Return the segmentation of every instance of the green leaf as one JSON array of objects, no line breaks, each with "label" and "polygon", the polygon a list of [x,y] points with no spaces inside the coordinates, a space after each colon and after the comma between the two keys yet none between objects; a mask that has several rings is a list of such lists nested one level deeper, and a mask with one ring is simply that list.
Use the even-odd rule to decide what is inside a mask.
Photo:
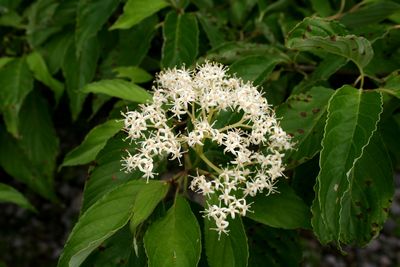
[{"label": "green leaf", "polygon": [[245,81],[252,81],[254,85],[260,85],[264,83],[272,72],[276,65],[280,63],[285,62],[285,58],[281,58],[279,54],[275,56],[250,56],[246,57],[234,62],[230,67],[230,73],[235,73],[241,78]]},{"label": "green leaf", "polygon": [[77,6],[77,19],[75,35],[76,51],[78,56],[79,56],[87,40],[95,36],[97,33],[108,20],[118,5],[121,0],[104,0],[100,1],[86,0],[79,0]]},{"label": "green leaf", "polygon": [[17,9],[19,5],[20,5],[22,0],[1,0],[0,3],[0,8],[2,8],[4,10],[13,10]]},{"label": "green leaf", "polygon": [[373,50],[371,44],[367,39],[353,35],[344,35],[345,33],[344,29],[337,23],[325,21],[321,19],[313,18],[306,18],[293,29],[289,34],[286,44],[288,48],[312,52],[319,54],[322,52],[332,53],[346,58],[354,62],[360,70],[368,64],[373,57]]},{"label": "green leaf", "polygon": [[146,186],[145,182],[139,181],[132,181],[116,188],[105,195],[82,215],[74,227],[67,241],[58,263],[59,267],[76,267],[80,265],[93,250],[99,246],[102,242],[110,237],[120,229],[127,224],[133,212],[132,208],[136,199],[136,195],[143,186]]},{"label": "green leaf", "polygon": [[126,138],[126,136],[122,134],[118,134],[109,140],[104,148],[99,153],[96,158],[94,169],[90,172],[89,180],[86,183],[84,191],[82,207],[83,212],[86,210],[105,194],[114,188],[131,180],[143,177],[139,171],[135,171],[132,173],[126,173],[122,170],[121,161],[122,157],[126,156],[126,150],[133,154],[136,150],[136,147],[134,143],[130,144],[122,140]]},{"label": "green leaf", "polygon": [[328,16],[332,14],[332,9],[331,5],[329,1],[321,0],[311,0],[311,4],[313,9],[317,12],[317,14],[323,17],[324,17]]},{"label": "green leaf", "polygon": [[122,129],[123,125],[123,121],[110,120],[93,128],[87,135],[81,144],[68,153],[65,157],[61,167],[67,166],[71,166],[80,165],[86,164],[94,160],[99,152],[106,144],[109,139]]},{"label": "green leaf", "polygon": [[1,57],[0,60],[0,69],[10,62],[14,60],[14,58],[12,57]]},{"label": "green leaf", "polygon": [[400,76],[398,73],[394,73],[388,77],[385,84],[383,88],[379,88],[378,90],[384,93],[386,93],[400,99]]},{"label": "green leaf", "polygon": [[40,179],[47,180],[49,185],[48,191],[53,191],[53,178],[59,146],[59,142],[53,123],[49,107],[47,101],[37,92],[33,91],[27,96],[21,109],[20,118],[20,125],[19,129],[21,137],[18,143],[22,150],[29,160],[36,168],[40,174]]},{"label": "green leaf", "polygon": [[45,58],[45,62],[48,64],[49,72],[53,75],[59,71],[62,66],[67,53],[74,40],[73,33],[65,31],[55,35],[50,38],[49,41],[44,44],[39,50]]},{"label": "green leaf", "polygon": [[156,28],[158,23],[158,18],[154,15],[145,19],[141,22],[132,28],[128,30],[122,30],[118,31],[119,38],[117,60],[117,66],[129,66],[133,65],[138,66],[143,60],[147,54],[150,48],[152,40],[156,32]]},{"label": "green leaf", "polygon": [[[120,267],[121,265],[132,266],[144,266],[147,259],[134,254],[133,236],[128,227],[124,227],[121,229],[108,239],[103,242],[97,249],[92,252],[81,266],[84,267],[104,266],[111,267]],[[135,260],[142,260],[141,265],[135,265]]]},{"label": "green leaf", "polygon": [[26,13],[28,20],[28,24],[26,27],[27,39],[30,45],[35,48],[38,47],[48,39],[52,35],[63,28],[59,25],[54,24],[54,16],[57,9],[60,4],[59,1],[51,0],[38,0],[33,3],[29,8]]},{"label": "green leaf", "polygon": [[151,95],[147,91],[141,87],[133,83],[117,79],[112,80],[100,80],[102,81],[92,83],[86,86],[81,92],[88,93],[99,93],[127,100],[138,103],[145,103],[151,99]]},{"label": "green leaf", "polygon": [[116,72],[118,78],[126,78],[130,79],[133,83],[144,83],[152,80],[153,76],[143,69],[135,66],[131,66],[127,67],[118,67],[113,69],[113,72]]},{"label": "green leaf", "polygon": [[0,183],[0,202],[10,202],[18,205],[23,208],[33,211],[37,211],[36,210],[26,198],[18,191],[12,187],[6,184],[2,183]]},{"label": "green leaf", "polygon": [[206,15],[208,14],[204,14],[197,12],[196,15],[202,27],[205,32],[212,47],[214,48],[219,46],[225,42],[225,40],[224,36],[218,28],[219,25],[214,25],[217,23],[213,23],[213,17],[209,16]]},{"label": "green leaf", "polygon": [[[389,35],[395,30],[395,28],[382,24],[374,24],[370,25],[367,25],[353,29],[352,30],[352,34],[359,36],[362,36],[366,38],[370,41],[372,45],[379,40],[385,39]],[[377,47],[373,46],[374,51],[374,55],[375,57],[376,48]],[[380,49],[384,49],[383,47],[379,47]]]},{"label": "green leaf", "polygon": [[279,0],[272,2],[271,3],[265,0],[258,0],[258,7],[260,12],[260,16],[259,20],[261,21],[264,17],[266,14],[270,14],[276,12],[285,12],[288,7],[288,6],[292,4],[290,0]]},{"label": "green leaf", "polygon": [[229,16],[228,16],[230,23],[234,25],[233,26],[237,27],[245,23],[245,20],[256,3],[256,1],[238,0],[234,1],[233,1],[226,7],[229,8]]},{"label": "green leaf", "polygon": [[[59,3],[51,20],[52,23],[59,26],[69,28],[68,26],[72,26],[76,24],[77,8],[78,0],[69,0],[65,1],[58,1]],[[60,32],[63,33],[65,29],[65,28]]]},{"label": "green leaf", "polygon": [[229,220],[229,233],[219,235],[218,232],[212,229],[216,227],[215,223],[206,218],[204,220],[204,227],[205,247],[208,263],[210,267],[228,267],[232,266],[239,267],[246,267],[248,262],[249,252],[246,235],[241,218],[239,217]]},{"label": "green leaf", "polygon": [[111,30],[116,29],[126,29],[130,28],[144,19],[148,17],[169,5],[167,1],[163,0],[151,0],[147,1],[137,0],[128,0],[123,9],[123,13],[113,25],[112,24]]},{"label": "green leaf", "polygon": [[375,40],[373,44],[374,56],[370,63],[365,69],[365,73],[372,77],[384,77],[393,72],[400,69],[400,49],[398,49],[399,45],[400,37],[400,31],[396,30],[392,30],[383,37],[385,38]]},{"label": "green leaf", "polygon": [[299,196],[297,196],[292,188],[284,182],[277,183],[277,189],[279,193],[272,194],[267,196],[263,194],[259,194],[254,197],[248,199],[249,203],[254,202],[251,206],[251,212],[247,213],[246,216],[251,219],[269,226],[278,228],[289,229],[293,229],[302,228],[306,229],[310,228],[310,222],[311,214],[309,208]]},{"label": "green leaf", "polygon": [[360,27],[364,27],[369,24],[379,23],[380,22],[396,12],[400,11],[400,4],[390,1],[375,1],[377,2],[367,4],[364,6],[358,9],[353,12],[349,12],[345,14],[339,21],[348,27],[355,28]]},{"label": "green leaf", "polygon": [[27,56],[27,63],[35,78],[50,88],[54,93],[55,99],[56,99],[56,103],[58,103],[63,93],[64,89],[64,87],[62,83],[52,77],[43,58],[40,53],[36,52],[33,52]]},{"label": "green leaf", "polygon": [[349,177],[349,188],[344,194],[341,200],[340,221],[340,241],[347,244],[354,243],[358,246],[363,246],[378,235],[384,224],[388,216],[388,212],[391,205],[394,192],[393,173],[390,158],[382,141],[377,131],[365,149],[361,158],[355,165],[354,169]]},{"label": "green leaf", "polygon": [[164,41],[162,49],[162,55],[161,64],[163,68],[172,68],[176,66],[182,66],[183,64],[190,65],[194,63],[198,53],[199,39],[199,31],[196,18],[193,14],[178,14],[174,11],[171,11],[166,17],[164,24],[163,31]]},{"label": "green leaf", "polygon": [[33,88],[33,80],[31,72],[30,72],[25,58],[20,58],[11,61],[2,68],[0,70],[0,110],[3,114],[3,116],[7,129],[13,136],[18,137],[19,113],[22,105],[25,98]]},{"label": "green leaf", "polygon": [[381,94],[375,91],[368,91],[364,92],[348,86],[344,86],[337,90],[329,101],[326,125],[322,142],[322,149],[320,155],[320,171],[317,178],[316,193],[312,208],[313,214],[312,224],[315,232],[321,242],[325,243],[331,241],[339,241],[340,230],[339,221],[341,206],[340,204],[345,193],[349,188],[349,183],[351,179],[351,175],[357,162],[362,156],[364,151],[377,127],[378,122],[382,111],[382,98]]},{"label": "green leaf", "polygon": [[99,45],[97,39],[94,37],[87,40],[82,49],[82,53],[77,58],[76,48],[73,42],[68,49],[64,59],[62,68],[64,76],[66,80],[67,90],[70,102],[70,108],[73,120],[76,120],[82,109],[82,107],[87,95],[82,93],[81,89],[94,78],[94,77],[99,56]]},{"label": "green leaf", "polygon": [[9,10],[5,10],[7,11],[5,13],[3,8],[2,10],[2,14],[0,18],[0,26],[4,26],[11,27],[19,29],[24,29],[23,20],[23,19],[17,12]]},{"label": "green leaf", "polygon": [[369,41],[363,37],[358,37],[354,35],[347,35],[342,37],[340,36],[334,38],[322,37],[317,37],[319,36],[303,39],[293,39],[288,48],[297,49],[303,51],[313,51],[311,52],[322,51],[327,52],[342,56],[354,62],[358,66],[360,70],[367,65],[373,57],[373,50]]},{"label": "green leaf", "polygon": [[17,180],[28,185],[31,189],[39,194],[44,197],[52,200],[56,199],[52,186],[50,179],[45,179],[37,168],[33,165],[25,154],[23,150],[19,147],[15,140],[0,126],[0,166],[10,175]]},{"label": "green leaf", "polygon": [[325,37],[330,37],[334,35],[340,35],[340,36],[348,34],[348,33],[344,26],[336,21],[317,17],[306,17],[300,22],[289,32],[289,36],[287,38],[287,42],[291,44],[291,39],[296,38],[300,38],[316,36]]},{"label": "green leaf", "polygon": [[166,267],[171,266],[180,267],[193,266],[197,266],[200,258],[201,250],[201,235],[199,225],[196,218],[192,212],[188,203],[183,197],[177,196],[174,204],[168,211],[166,215],[155,222],[149,227],[144,237],[144,242],[146,253],[148,257],[148,263],[149,267],[156,266],[154,267],[162,266]]},{"label": "green leaf", "polygon": [[327,104],[334,91],[330,89],[322,87],[313,87],[311,90],[303,94],[292,95],[288,100],[277,108],[276,112],[277,118],[282,118],[280,121],[281,126],[286,132],[292,136],[292,140],[295,144],[295,148],[287,153],[288,163],[290,167],[296,166],[314,157],[320,150],[326,116],[326,112]]},{"label": "green leaf", "polygon": [[168,192],[169,188],[169,184],[165,182],[159,181],[153,181],[145,186],[138,194],[135,203],[133,207],[133,216],[130,223],[130,228],[133,232],[139,224],[143,222],[149,217],[156,207],[160,201],[162,201]]}]

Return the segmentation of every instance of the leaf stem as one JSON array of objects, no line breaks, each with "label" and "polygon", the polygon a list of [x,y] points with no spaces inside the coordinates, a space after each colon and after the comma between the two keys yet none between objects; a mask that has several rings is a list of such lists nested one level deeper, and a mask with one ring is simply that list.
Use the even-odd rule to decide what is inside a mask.
[{"label": "leaf stem", "polygon": [[363,89],[364,83],[364,78],[365,76],[363,71],[361,67],[359,67],[360,73],[360,74],[354,83],[354,88],[360,81],[360,85],[359,89]]},{"label": "leaf stem", "polygon": [[343,12],[345,7],[346,0],[341,0],[340,5],[339,11],[334,15],[327,18],[329,20],[333,20],[341,18],[343,16]]}]

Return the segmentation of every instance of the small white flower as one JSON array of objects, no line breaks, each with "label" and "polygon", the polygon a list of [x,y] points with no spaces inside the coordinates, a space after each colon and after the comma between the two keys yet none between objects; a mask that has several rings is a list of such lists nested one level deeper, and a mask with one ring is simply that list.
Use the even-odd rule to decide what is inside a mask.
[{"label": "small white flower", "polygon": [[195,130],[190,132],[189,132],[188,136],[185,138],[187,142],[187,143],[190,147],[194,147],[196,145],[203,145],[203,141],[204,135],[202,131]]},{"label": "small white flower", "polygon": [[224,205],[229,205],[229,203],[230,203],[236,199],[233,195],[229,194],[231,193],[231,190],[230,190],[226,188],[225,188],[222,194],[220,194],[218,198],[219,198],[219,200],[223,201]]},{"label": "small white flower", "polygon": [[219,232],[219,236],[222,233],[228,234],[229,230],[227,229],[229,225],[229,222],[226,220],[221,218],[217,218],[215,221],[217,227],[211,229],[215,230]]},{"label": "small white flower", "polygon": [[128,137],[132,140],[134,140],[141,137],[143,132],[147,130],[147,126],[146,121],[143,115],[140,113],[136,111],[128,111],[127,113],[123,113],[124,118],[125,116],[124,123],[124,130],[128,133]]},{"label": "small white flower", "polygon": [[[283,160],[285,151],[292,148],[289,135],[280,127],[273,111],[264,97],[251,83],[227,74],[228,69],[222,64],[207,62],[193,70],[176,68],[164,70],[157,75],[153,90],[153,101],[140,105],[137,110],[124,113],[124,129],[130,141],[135,143],[137,147],[135,155],[128,153],[122,160],[122,168],[125,172],[140,171],[147,180],[155,177],[153,159],[167,157],[171,160],[178,160],[180,165],[189,162],[185,168],[183,177],[191,178],[189,189],[203,196],[207,203],[204,213],[205,217],[214,221],[219,234],[229,232],[229,219],[238,216],[244,216],[250,211],[250,205],[246,201],[246,197],[263,193],[268,195],[278,192],[276,186],[279,177],[283,176],[284,167]],[[216,152],[225,157],[222,161],[208,159],[209,155]],[[208,204],[211,199],[219,201],[218,205]],[[225,117],[231,122],[218,121]],[[185,156],[185,160],[180,160]]]}]

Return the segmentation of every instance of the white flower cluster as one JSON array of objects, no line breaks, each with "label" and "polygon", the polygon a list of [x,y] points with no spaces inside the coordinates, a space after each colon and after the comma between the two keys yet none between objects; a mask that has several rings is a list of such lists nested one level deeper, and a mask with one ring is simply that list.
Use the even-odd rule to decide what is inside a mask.
[{"label": "white flower cluster", "polygon": [[[128,172],[138,168],[147,180],[154,177],[153,162],[154,157],[167,156],[178,161],[191,148],[208,168],[204,170],[197,166],[193,166],[190,189],[208,198],[205,216],[215,221],[217,232],[228,233],[229,217],[233,218],[237,215],[245,216],[250,207],[245,198],[263,192],[269,194],[276,192],[275,184],[284,171],[283,160],[284,152],[291,148],[290,138],[282,129],[276,119],[274,113],[261,93],[252,84],[227,74],[227,70],[222,64],[206,62],[192,71],[185,69],[169,69],[162,72],[157,76],[152,103],[141,105],[137,111],[129,111],[124,114],[125,120],[124,130],[128,133],[129,139],[134,140],[139,145],[138,153],[133,155],[129,154],[123,159],[123,169]],[[230,161],[219,164],[208,159],[203,150],[206,141],[218,145]],[[221,112],[229,112],[237,114],[237,120],[218,128],[214,127]],[[212,203],[211,199],[218,199]]]}]

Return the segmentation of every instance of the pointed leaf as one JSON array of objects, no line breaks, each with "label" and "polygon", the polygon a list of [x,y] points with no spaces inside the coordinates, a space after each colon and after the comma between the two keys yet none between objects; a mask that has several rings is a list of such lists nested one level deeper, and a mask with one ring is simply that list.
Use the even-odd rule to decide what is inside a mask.
[{"label": "pointed leaf", "polygon": [[177,195],[174,205],[170,208],[165,216],[152,224],[148,229],[144,238],[145,249],[148,257],[148,263],[149,267],[155,267],[162,266],[167,267],[172,266],[176,267],[197,266],[200,258],[201,250],[201,237],[199,225],[196,218],[192,212],[188,203],[183,197]]},{"label": "pointed leaf", "polygon": [[163,31],[164,41],[162,51],[162,55],[161,64],[163,68],[172,68],[176,66],[181,66],[184,64],[189,65],[193,64],[198,53],[199,33],[196,17],[194,15],[186,13],[184,14],[178,14],[174,11],[171,11],[166,17],[164,24]]},{"label": "pointed leaf", "polygon": [[100,80],[102,81],[92,83],[86,86],[81,92],[88,93],[99,93],[127,100],[138,103],[145,103],[151,99],[151,95],[147,91],[141,87],[133,83],[122,80],[115,79],[113,80]]},{"label": "pointed leaf", "polygon": [[285,103],[279,106],[276,112],[278,118],[282,118],[280,121],[281,127],[288,133],[294,137],[292,139],[296,147],[288,153],[288,163],[290,167],[296,166],[309,159],[313,158],[315,154],[319,152],[321,148],[320,144],[322,139],[326,116],[326,110],[328,102],[334,91],[330,89],[322,87],[313,87],[311,90],[303,94],[292,95]]},{"label": "pointed leaf", "polygon": [[99,152],[106,144],[109,139],[122,129],[123,125],[123,121],[110,120],[93,128],[87,135],[83,141],[79,146],[75,148],[66,155],[63,162],[61,166],[70,166],[81,165],[86,164],[94,160]]},{"label": "pointed leaf", "polygon": [[246,267],[249,255],[249,250],[247,242],[247,238],[241,218],[239,217],[229,220],[229,231],[227,235],[223,233],[219,236],[218,232],[211,229],[216,227],[215,223],[206,218],[204,220],[204,225],[205,247],[207,257],[207,261],[210,267],[228,267],[232,266],[239,267]]},{"label": "pointed leaf", "polygon": [[341,207],[340,203],[345,192],[349,190],[349,183],[354,167],[363,154],[364,150],[376,129],[382,110],[382,98],[381,94],[375,91],[368,91],[364,92],[348,86],[344,86],[336,91],[329,102],[327,118],[320,157],[320,171],[317,180],[316,189],[317,195],[313,203],[313,218],[312,223],[316,234],[321,242],[338,241],[340,232],[339,225],[339,219]]},{"label": "pointed leaf", "polygon": [[9,132],[16,137],[18,136],[19,114],[22,104],[25,98],[33,88],[33,80],[31,72],[30,72],[27,64],[25,58],[20,58],[11,61],[0,69],[0,110],[3,114],[4,119],[8,132]]},{"label": "pointed leaf", "polygon": [[100,1],[86,0],[79,0],[77,6],[77,19],[75,35],[76,51],[78,56],[79,56],[87,40],[96,35],[97,33],[108,20],[118,5],[121,0],[104,0]]},{"label": "pointed leaf", "polygon": [[105,195],[82,215],[74,227],[67,241],[58,263],[58,267],[76,267],[80,265],[93,250],[99,246],[102,242],[110,237],[120,229],[126,225],[133,212],[132,208],[135,201],[136,195],[142,187],[146,185],[144,181],[132,181],[116,188]]},{"label": "pointed leaf", "polygon": [[166,0],[150,0],[146,1],[138,0],[128,0],[123,9],[123,13],[113,25],[110,29],[126,29],[130,28],[136,24],[140,22],[147,17],[148,17],[169,5]]},{"label": "pointed leaf", "polygon": [[169,183],[168,185],[166,182],[154,181],[146,185],[138,194],[135,203],[133,207],[133,216],[130,223],[130,228],[132,231],[135,230],[138,225],[143,222],[149,217],[156,207],[160,201],[162,201],[168,192],[169,188]]},{"label": "pointed leaf", "polygon": [[318,54],[322,52],[326,52],[338,55],[346,58],[352,61],[361,69],[367,65],[373,57],[373,50],[371,44],[367,39],[353,35],[346,35],[344,29],[339,24],[322,20],[317,18],[306,18],[291,31],[287,40],[287,48],[296,49],[303,51],[309,51]]},{"label": "pointed leaf", "polygon": [[292,188],[284,182],[279,182],[276,188],[280,192],[267,196],[259,193],[256,197],[249,198],[249,203],[254,202],[251,206],[251,212],[247,213],[246,216],[251,219],[269,226],[286,229],[293,229],[302,228],[306,229],[310,228],[310,222],[311,214],[309,208],[299,196],[297,196]]},{"label": "pointed leaf", "polygon": [[0,203],[3,202],[10,202],[19,205],[19,206],[32,211],[35,211],[35,209],[27,199],[18,191],[12,187],[6,184],[2,183],[0,183]]},{"label": "pointed leaf", "polygon": [[64,89],[64,88],[63,84],[54,78],[53,78],[49,72],[46,64],[43,58],[40,53],[36,52],[34,52],[27,56],[27,63],[35,78],[50,88],[54,93],[56,103],[58,103],[63,93]]},{"label": "pointed leaf", "polygon": [[388,212],[391,204],[394,192],[393,173],[390,159],[385,147],[377,131],[369,143],[360,159],[356,164],[353,171],[350,176],[350,182],[349,187],[341,200],[340,223],[340,241],[346,244],[354,243],[358,246],[363,246],[378,235],[384,224],[388,216]]}]

